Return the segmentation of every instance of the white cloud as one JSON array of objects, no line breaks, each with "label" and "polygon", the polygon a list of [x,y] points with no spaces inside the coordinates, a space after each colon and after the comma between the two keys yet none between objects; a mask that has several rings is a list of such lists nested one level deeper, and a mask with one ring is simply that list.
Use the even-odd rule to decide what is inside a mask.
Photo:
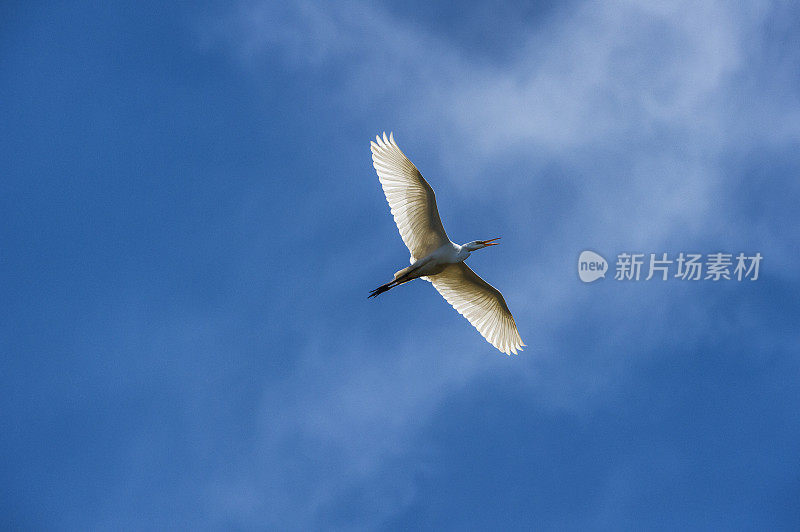
[{"label": "white cloud", "polygon": [[[734,227],[744,233],[752,230],[734,219],[735,213],[720,208],[718,197],[728,183],[722,164],[727,153],[797,136],[800,113],[788,91],[766,102],[748,81],[759,76],[749,62],[761,46],[761,26],[770,14],[770,4],[756,2],[743,7],[726,2],[602,2],[581,4],[531,35],[521,31],[516,49],[495,65],[472,58],[442,36],[433,35],[367,2],[301,3],[249,2],[221,25],[240,60],[254,71],[266,57],[278,54],[287,65],[328,81],[330,71],[340,72],[329,91],[353,112],[372,113],[397,124],[395,131],[415,132],[413,141],[398,134],[399,143],[413,156],[412,145],[440,157],[441,179],[458,180],[459,187],[475,187],[504,203],[511,224],[528,222],[530,209],[543,208],[548,198],[530,197],[542,169],[551,164],[576,173],[564,179],[571,190],[570,203],[548,227],[534,229],[551,252],[510,267],[503,286],[526,303],[518,311],[525,323],[535,323],[527,339],[542,358],[525,365],[524,378],[544,406],[577,412],[590,407],[590,399],[627,369],[631,361],[606,358],[625,349],[626,325],[604,340],[604,358],[596,361],[557,351],[563,342],[554,331],[571,323],[576,308],[586,300],[584,286],[541,283],[543,271],[560,271],[564,257],[551,251],[565,242],[574,242],[573,254],[598,241],[653,252],[676,232],[690,244],[724,234]],[[374,344],[337,342],[326,336],[305,351],[297,372],[266,392],[261,414],[262,431],[250,462],[257,464],[219,482],[213,493],[220,515],[239,515],[245,526],[271,514],[279,526],[309,526],[355,486],[390,485],[392,505],[377,508],[365,527],[378,524],[413,495],[413,471],[398,476],[389,464],[407,451],[408,443],[446,397],[487,368],[498,368],[499,361],[426,353],[427,346],[453,341],[453,349],[479,341],[473,334],[452,341],[450,332],[426,323],[431,336],[387,347],[388,352],[365,360],[363,354],[376,351]],[[502,176],[486,191],[484,175],[499,164],[508,164],[521,173]],[[639,349],[643,353],[662,343],[664,329],[657,329]],[[554,383],[542,378],[560,356],[571,370],[553,370]],[[754,123],[782,116],[780,131]],[[595,222],[591,226],[568,214],[576,212]],[[665,306],[677,309],[676,299],[665,296]],[[308,516],[309,522],[291,523],[296,515]],[[740,101],[750,98],[758,104],[743,108]],[[678,315],[665,318],[670,324],[685,319]],[[630,303],[613,297],[612,307]],[[505,196],[506,186],[519,192]],[[696,341],[689,330],[685,342]],[[577,371],[575,361],[588,364]],[[335,355],[337,367],[327,361]]]},{"label": "white cloud", "polygon": [[[342,73],[331,92],[353,111],[384,112],[399,131],[413,131],[414,138],[398,134],[401,145],[432,145],[446,170],[438,179],[456,178],[463,187],[486,182],[481,175],[500,159],[515,158],[529,162],[528,179],[534,179],[538,164],[553,161],[593,172],[592,182],[580,184],[587,207],[602,216],[609,205],[624,205],[633,210],[630,223],[643,238],[657,238],[686,223],[706,232],[720,228],[699,227],[700,221],[709,219],[710,200],[721,184],[717,166],[726,149],[774,134],[772,126],[753,134],[754,115],[781,118],[781,137],[798,136],[798,106],[788,106],[784,95],[776,95],[770,106],[740,108],[751,51],[759,49],[759,29],[769,11],[767,2],[736,6],[723,2],[682,2],[663,4],[625,1],[583,4],[530,35],[520,30],[518,47],[497,65],[475,60],[441,36],[431,34],[370,3],[350,2],[323,4],[303,1],[290,4],[267,2],[248,2],[227,25],[239,57],[255,68],[268,54],[280,53],[287,65],[325,75],[333,70]],[[597,157],[614,155],[624,167],[597,163]]]}]

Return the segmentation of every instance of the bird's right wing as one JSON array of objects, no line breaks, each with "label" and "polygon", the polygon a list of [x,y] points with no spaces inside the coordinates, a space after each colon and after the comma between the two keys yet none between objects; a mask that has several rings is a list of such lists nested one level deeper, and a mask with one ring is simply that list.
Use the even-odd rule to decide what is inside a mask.
[{"label": "bird's right wing", "polygon": [[464,263],[460,262],[446,267],[441,273],[427,277],[436,289],[444,298],[450,304],[471,323],[486,340],[502,352],[516,354],[524,345],[518,331],[513,317],[501,293],[485,281]]},{"label": "bird's right wing", "polygon": [[371,147],[373,163],[400,234],[404,242],[415,259],[423,258],[449,241],[439,215],[434,192],[418,170],[398,147],[391,134],[388,138],[384,132],[383,137],[377,136],[375,142],[371,142]]}]

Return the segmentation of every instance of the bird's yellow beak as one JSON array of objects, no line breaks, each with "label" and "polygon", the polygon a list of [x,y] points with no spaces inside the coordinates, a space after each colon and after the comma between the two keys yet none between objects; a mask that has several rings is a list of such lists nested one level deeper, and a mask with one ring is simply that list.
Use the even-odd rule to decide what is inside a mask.
[{"label": "bird's yellow beak", "polygon": [[493,241],[498,240],[502,237],[498,237],[488,240],[482,241],[481,243],[485,246],[490,246],[499,245],[499,243]]}]

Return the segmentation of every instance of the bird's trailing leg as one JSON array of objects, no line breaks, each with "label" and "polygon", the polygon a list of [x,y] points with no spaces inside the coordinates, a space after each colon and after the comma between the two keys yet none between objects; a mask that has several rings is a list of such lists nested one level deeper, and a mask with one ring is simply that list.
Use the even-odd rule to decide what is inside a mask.
[{"label": "bird's trailing leg", "polygon": [[396,279],[377,288],[372,290],[368,298],[376,297],[381,294],[393,288],[411,280],[411,278],[407,278],[400,279]]},{"label": "bird's trailing leg", "polygon": [[371,291],[368,298],[376,297],[378,295],[400,285],[419,277],[416,272],[423,266],[429,262],[430,257],[416,261],[412,265],[397,271],[394,275],[394,280],[379,287]]}]

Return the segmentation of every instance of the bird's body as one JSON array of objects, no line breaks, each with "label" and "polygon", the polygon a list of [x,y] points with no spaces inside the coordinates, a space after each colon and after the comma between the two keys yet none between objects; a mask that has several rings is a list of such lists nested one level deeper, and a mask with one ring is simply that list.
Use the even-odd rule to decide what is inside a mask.
[{"label": "bird's body", "polygon": [[410,266],[400,271],[403,272],[407,271],[411,278],[417,278],[436,275],[442,272],[446,266],[464,261],[472,253],[463,247],[450,241],[423,258],[415,261]]},{"label": "bird's body", "polygon": [[452,242],[447,236],[438,213],[434,192],[416,168],[397,146],[391,134],[388,138],[384,132],[383,138],[379,137],[371,145],[374,165],[402,238],[411,253],[411,265],[396,272],[393,280],[373,290],[368,297],[375,297],[397,286],[418,278],[428,280],[457,311],[466,317],[491,344],[506,354],[515,353],[524,346],[513,318],[501,293],[473,272],[464,262],[473,251],[495,245],[498,238],[471,242],[461,245]]},{"label": "bird's body", "polygon": [[402,269],[395,273],[393,282],[398,282],[395,284],[401,284],[417,278],[423,278],[434,276],[443,272],[447,266],[460,263],[470,256],[472,250],[466,245],[459,245],[448,240],[449,241],[436,249],[428,255],[416,261],[412,255],[411,260],[411,266]]}]

